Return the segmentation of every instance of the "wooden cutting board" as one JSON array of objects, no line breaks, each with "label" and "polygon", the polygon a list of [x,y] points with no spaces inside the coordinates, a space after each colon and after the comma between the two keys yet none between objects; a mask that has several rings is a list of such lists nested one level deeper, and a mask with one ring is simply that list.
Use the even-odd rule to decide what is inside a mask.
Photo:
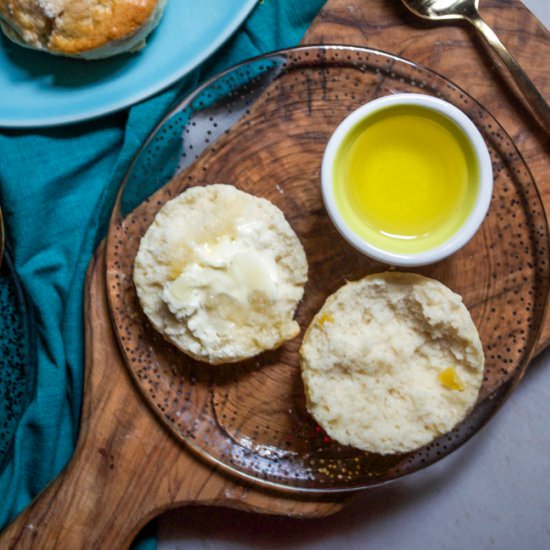
[{"label": "wooden cutting board", "polygon": [[[147,521],[165,510],[191,503],[228,506],[257,512],[307,517],[328,515],[340,509],[344,503],[343,496],[313,500],[263,491],[236,481],[203,463],[184,447],[160,424],[134,386],[116,346],[105,301],[103,256],[100,248],[89,269],[86,292],[86,375],[80,438],[74,457],[66,469],[0,536],[0,548],[125,548]],[[408,16],[395,0],[329,0],[303,40],[307,43],[338,43],[368,46],[396,53],[436,70],[457,83],[488,108],[511,134],[530,167],[550,210],[550,142],[523,107],[504,72],[470,30],[459,27],[427,27]],[[517,0],[482,1],[482,13],[523,65],[546,97],[550,98],[550,64],[541,61],[550,58],[550,35]],[[538,352],[550,343],[550,325],[547,321],[538,346]]]}]

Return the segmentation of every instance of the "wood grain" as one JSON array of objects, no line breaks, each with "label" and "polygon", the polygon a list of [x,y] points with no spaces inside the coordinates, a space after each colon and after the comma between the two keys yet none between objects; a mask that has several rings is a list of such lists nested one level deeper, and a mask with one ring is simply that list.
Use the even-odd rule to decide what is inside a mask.
[{"label": "wood grain", "polygon": [[[337,43],[366,46],[391,52],[412,60],[438,72],[456,83],[487,108],[499,121],[511,136],[528,165],[542,194],[548,216],[550,212],[550,138],[532,117],[503,67],[481,41],[474,30],[464,25],[435,25],[419,20],[407,12],[397,0],[329,0],[304,37],[303,43]],[[550,101],[550,40],[550,34],[519,0],[480,0],[480,13],[494,29],[532,79],[545,98]],[[538,354],[550,344],[550,313],[547,309],[544,326],[536,348]]]},{"label": "wood grain", "polygon": [[73,459],[66,469],[0,536],[0,548],[23,548],[76,550],[91,549],[122,549],[127,547],[144,524],[163,511],[188,504],[220,505],[256,512],[306,517],[329,515],[341,508],[342,497],[313,500],[285,497],[233,481],[193,456],[158,422],[137,391],[119,354],[113,335],[106,301],[103,252],[101,247],[89,268],[86,301],[86,374],[80,438]]}]

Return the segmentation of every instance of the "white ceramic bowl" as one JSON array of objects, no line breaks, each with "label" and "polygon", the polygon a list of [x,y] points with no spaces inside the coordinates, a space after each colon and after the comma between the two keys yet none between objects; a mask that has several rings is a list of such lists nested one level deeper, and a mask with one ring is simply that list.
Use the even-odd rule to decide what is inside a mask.
[{"label": "white ceramic bowl", "polygon": [[[402,93],[376,99],[360,107],[345,118],[332,135],[326,147],[322,162],[321,177],[322,192],[324,203],[330,217],[340,234],[355,248],[366,255],[381,262],[398,266],[418,266],[433,263],[451,255],[467,243],[479,228],[488,210],[492,195],[493,181],[492,165],[487,147],[479,131],[470,119],[459,109],[446,101],[427,95]],[[351,229],[342,216],[336,204],[334,195],[333,166],[338,149],[349,132],[360,122],[384,108],[392,106],[404,106],[407,105],[420,106],[440,113],[456,124],[470,143],[477,160],[479,177],[477,194],[472,210],[464,222],[448,240],[433,248],[419,252],[407,254],[389,251],[374,245]]]}]

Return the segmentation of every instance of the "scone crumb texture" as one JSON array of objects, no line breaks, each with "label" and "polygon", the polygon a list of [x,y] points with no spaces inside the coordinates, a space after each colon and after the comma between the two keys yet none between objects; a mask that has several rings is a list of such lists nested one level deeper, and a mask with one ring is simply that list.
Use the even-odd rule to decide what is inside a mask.
[{"label": "scone crumb texture", "polygon": [[346,284],[328,298],[309,326],[300,351],[302,376],[305,388],[308,410],[330,437],[342,444],[379,454],[391,454],[412,451],[429,443],[437,437],[452,430],[474,408],[483,379],[484,359],[482,346],[476,327],[460,296],[438,281],[415,274],[395,272],[388,272],[368,276],[358,281]]}]

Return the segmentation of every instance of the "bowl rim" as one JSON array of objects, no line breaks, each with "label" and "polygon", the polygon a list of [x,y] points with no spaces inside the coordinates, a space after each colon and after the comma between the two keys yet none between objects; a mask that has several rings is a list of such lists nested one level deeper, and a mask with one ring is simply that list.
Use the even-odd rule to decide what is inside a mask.
[{"label": "bowl rim", "polygon": [[[490,205],[493,188],[493,174],[491,158],[486,144],[479,130],[469,117],[456,106],[440,98],[418,93],[396,93],[391,95],[380,97],[366,103],[348,115],[338,126],[329,139],[323,155],[321,170],[321,187],[323,199],[328,215],[342,237],[358,251],[380,262],[396,266],[411,267],[431,264],[450,256],[464,246],[476,233],[483,221]],[[344,219],[336,205],[332,173],[335,159],[340,146],[351,130],[359,123],[383,109],[398,106],[419,106],[436,112],[442,115],[458,126],[470,144],[477,160],[479,173],[478,190],[473,207],[466,219],[450,238],[433,248],[415,253],[398,253],[376,246],[357,234]]]}]

